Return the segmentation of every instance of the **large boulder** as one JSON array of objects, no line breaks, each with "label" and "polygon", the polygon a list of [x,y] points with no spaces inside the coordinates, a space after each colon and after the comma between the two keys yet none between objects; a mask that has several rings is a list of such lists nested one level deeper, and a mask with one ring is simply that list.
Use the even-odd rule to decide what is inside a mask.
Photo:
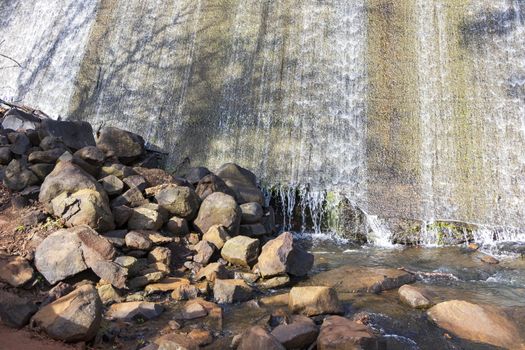
[{"label": "large boulder", "polygon": [[14,191],[20,191],[29,186],[39,183],[39,179],[33,172],[26,168],[25,164],[19,160],[13,159],[5,169],[4,177],[3,182],[6,187]]},{"label": "large boulder", "polygon": [[317,340],[317,349],[320,350],[347,349],[375,349],[379,347],[378,340],[367,326],[339,316],[329,316],[323,322],[319,336]]},{"label": "large boulder", "polygon": [[1,126],[5,129],[18,130],[33,130],[37,128],[41,121],[38,117],[23,111],[16,108],[11,108],[3,117]]},{"label": "large boulder", "polygon": [[52,213],[53,207],[52,209],[51,201],[62,193],[74,193],[83,189],[89,189],[99,192],[103,201],[108,201],[107,195],[103,189],[102,185],[97,182],[96,179],[74,163],[69,161],[60,161],[55,167],[53,171],[47,176],[41,187],[39,197],[39,201],[43,203],[47,210]]},{"label": "large boulder", "polygon": [[474,304],[466,301],[456,300],[453,300],[440,303],[428,310],[428,317],[440,327],[454,334],[459,337],[473,342],[489,344],[494,346],[511,349],[525,349],[525,340],[521,334],[518,327],[503,311],[492,306]]},{"label": "large boulder", "polygon": [[241,337],[240,343],[237,349],[240,350],[285,350],[286,348],[272,335],[268,331],[263,328],[259,326],[253,326],[246,331]]},{"label": "large boulder", "polygon": [[114,258],[115,254],[115,250],[110,242],[87,226],[80,226],[69,229],[63,229],[55,232],[45,238],[37,248],[35,254],[35,266],[39,272],[43,275],[50,284],[54,284],[59,281],[72,276],[85,270],[100,260],[110,260]]},{"label": "large boulder", "polygon": [[242,215],[241,224],[255,224],[261,222],[264,213],[262,207],[259,203],[255,202],[251,202],[240,205],[241,213],[242,211]]},{"label": "large boulder", "polygon": [[220,225],[226,228],[226,229],[230,235],[234,236],[238,234],[241,217],[241,211],[234,198],[226,194],[219,192],[215,192],[210,195],[203,201],[199,210],[198,215],[194,222],[194,225],[199,232],[203,234],[207,232],[209,228],[215,225]]},{"label": "large boulder", "polygon": [[139,135],[114,127],[105,127],[100,130],[97,140],[97,147],[110,156],[116,156],[124,163],[135,160],[145,152],[144,145],[145,143],[143,138]]},{"label": "large boulder", "polygon": [[63,297],[44,307],[37,312],[31,320],[32,327],[45,332],[52,338],[68,342],[79,341],[89,341],[96,335],[102,318],[102,303],[95,287],[91,285],[84,285]]},{"label": "large boulder", "polygon": [[232,163],[228,163],[223,165],[215,174],[222,179],[231,190],[235,193],[235,197],[239,204],[254,202],[264,205],[264,197],[262,192],[257,186],[257,180],[255,175],[250,171]]},{"label": "large boulder", "polygon": [[189,170],[185,176],[186,180],[195,186],[199,183],[200,180],[206,176],[211,173],[206,167],[196,167],[189,169]]},{"label": "large boulder", "polygon": [[259,240],[243,236],[237,236],[225,242],[221,252],[221,256],[227,261],[234,265],[249,267],[254,264],[257,259],[259,251]]},{"label": "large boulder", "polygon": [[196,188],[196,192],[202,201],[211,194],[215,192],[221,192],[235,197],[235,194],[226,184],[222,179],[217,176],[213,174],[208,174],[198,181]]},{"label": "large boulder", "polygon": [[168,210],[170,214],[188,220],[193,220],[197,214],[199,210],[200,201],[194,190],[188,187],[172,185],[174,186],[168,186],[159,192],[155,197],[159,205]]},{"label": "large boulder", "polygon": [[39,128],[39,133],[42,140],[47,136],[51,136],[56,138],[60,138],[65,145],[71,149],[78,150],[87,146],[95,146],[96,144],[93,134],[93,130],[90,123],[81,121],[59,121],[48,119],[42,121]]},{"label": "large boulder", "polygon": [[286,231],[278,237],[269,241],[263,246],[261,254],[258,259],[258,268],[261,275],[265,278],[284,274],[288,273],[297,276],[302,276],[306,275],[313,265],[314,260],[314,256],[303,250],[298,244],[294,242],[292,233]]},{"label": "large boulder", "polygon": [[332,288],[320,286],[312,286],[310,287],[294,287],[290,290],[289,297],[289,309],[295,313],[300,313],[308,316],[312,316],[324,314],[339,314],[342,310],[336,291]]},{"label": "large boulder", "polygon": [[102,193],[92,189],[82,189],[72,194],[64,192],[51,201],[52,209],[53,214],[64,219],[67,226],[71,227],[83,225],[87,225],[96,230],[102,232],[113,230],[115,226],[113,215],[106,197]]},{"label": "large boulder", "polygon": [[0,254],[0,280],[9,284],[14,287],[19,287],[25,284],[30,281],[33,277],[34,272],[33,269],[27,260],[21,257],[17,256],[9,256]]},{"label": "large boulder", "polygon": [[402,270],[389,268],[363,267],[350,265],[347,265],[317,274],[309,279],[306,283],[313,285],[329,286],[335,288],[338,293],[359,293],[363,292],[374,293],[379,293],[383,291],[399,288],[403,285],[415,282],[416,278],[414,275]]},{"label": "large boulder", "polygon": [[6,291],[0,290],[0,321],[9,327],[20,328],[26,325],[29,321],[32,315],[38,310],[37,306],[25,298],[17,296],[18,295]]}]

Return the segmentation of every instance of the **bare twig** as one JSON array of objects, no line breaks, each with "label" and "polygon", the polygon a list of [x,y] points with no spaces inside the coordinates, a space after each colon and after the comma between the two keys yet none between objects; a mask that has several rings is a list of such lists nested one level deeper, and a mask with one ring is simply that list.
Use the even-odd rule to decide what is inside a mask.
[{"label": "bare twig", "polygon": [[6,55],[0,53],[0,57],[3,57],[15,63],[20,68],[22,68],[22,66],[19,62],[12,58]]}]

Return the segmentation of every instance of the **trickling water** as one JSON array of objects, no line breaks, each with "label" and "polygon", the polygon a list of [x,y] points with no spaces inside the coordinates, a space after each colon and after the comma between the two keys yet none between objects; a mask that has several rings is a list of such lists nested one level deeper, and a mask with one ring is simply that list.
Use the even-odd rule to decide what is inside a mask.
[{"label": "trickling water", "polygon": [[[369,240],[386,245],[396,234],[391,223],[399,218],[432,223],[437,220],[473,222],[493,233],[476,233],[479,240],[523,239],[525,207],[525,4],[523,0],[338,0],[328,1],[306,0],[221,0],[124,0],[48,1],[0,0],[0,52],[10,58],[0,57],[0,97],[33,105],[52,115],[117,126],[133,130],[170,153],[170,164],[175,166],[187,157],[193,165],[207,165],[213,170],[226,161],[233,161],[253,170],[267,187],[278,187],[285,227],[294,226],[294,214],[304,218],[298,227],[320,233],[335,207],[332,195],[347,199],[367,213],[366,227],[373,232]],[[423,242],[436,243],[436,234],[422,225]]]}]

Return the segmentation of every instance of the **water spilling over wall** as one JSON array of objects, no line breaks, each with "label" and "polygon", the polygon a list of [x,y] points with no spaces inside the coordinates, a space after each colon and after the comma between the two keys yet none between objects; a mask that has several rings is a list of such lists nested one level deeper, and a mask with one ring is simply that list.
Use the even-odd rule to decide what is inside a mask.
[{"label": "water spilling over wall", "polygon": [[123,127],[140,133],[151,142],[171,152],[170,163],[174,168],[187,157],[194,164],[215,168],[229,160],[254,170],[268,187],[283,186],[282,192],[300,190],[302,200],[293,199],[299,210],[313,211],[314,228],[331,214],[319,210],[333,196],[347,199],[373,218],[370,227],[384,227],[383,236],[390,236],[391,219],[454,220],[478,223],[490,228],[525,231],[525,26],[525,0],[262,0],[167,0],[52,0],[46,1],[0,0],[0,97],[34,105],[52,115]]}]

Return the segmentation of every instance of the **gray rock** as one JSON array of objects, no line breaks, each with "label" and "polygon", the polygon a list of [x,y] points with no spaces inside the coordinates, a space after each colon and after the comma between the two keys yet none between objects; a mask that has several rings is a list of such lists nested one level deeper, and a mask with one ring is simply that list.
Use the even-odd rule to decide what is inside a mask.
[{"label": "gray rock", "polygon": [[28,323],[32,315],[38,311],[38,307],[33,303],[27,299],[6,291],[0,290],[0,320],[6,325],[13,328],[22,328]]},{"label": "gray rock", "polygon": [[144,139],[139,135],[120,129],[112,127],[106,127],[100,130],[97,141],[97,147],[101,150],[108,156],[114,156],[124,163],[127,163],[141,156],[144,152]]},{"label": "gray rock", "polygon": [[242,213],[241,224],[255,224],[260,222],[263,216],[263,208],[259,203],[255,202],[251,202],[240,205],[240,208]]},{"label": "gray rock", "polygon": [[235,194],[235,197],[238,203],[241,204],[252,202],[256,202],[264,206],[264,197],[261,191],[258,189],[256,176],[250,171],[232,163],[226,163],[215,174],[220,177]]},{"label": "gray rock", "polygon": [[47,151],[53,149],[60,148],[66,151],[67,148],[61,138],[50,136],[45,136],[41,141],[39,145],[42,150]]},{"label": "gray rock", "polygon": [[142,207],[137,207],[139,208],[134,208],[128,221],[127,225],[130,230],[156,230],[160,229],[163,225],[163,221],[161,215],[157,211]]},{"label": "gray rock", "polygon": [[94,146],[88,146],[80,149],[74,153],[74,156],[78,157],[83,160],[93,165],[100,166],[102,165],[105,159],[105,155],[101,150]]},{"label": "gray rock", "polygon": [[199,209],[200,201],[194,190],[188,187],[172,185],[174,186],[169,186],[162,190],[155,196],[157,203],[169,211],[170,214],[189,220],[193,220],[197,214]]},{"label": "gray rock", "polygon": [[198,183],[196,187],[196,193],[202,201],[211,194],[215,192],[219,192],[227,194],[233,197],[236,195],[226,184],[222,179],[217,176],[213,174],[208,174],[201,179]]},{"label": "gray rock", "polygon": [[142,193],[148,186],[148,184],[144,178],[140,175],[134,175],[123,178],[123,182],[130,188],[136,188],[140,190]]},{"label": "gray rock", "polygon": [[250,237],[260,237],[270,232],[267,232],[265,226],[259,223],[255,223],[257,224],[250,224],[240,225],[239,230],[239,234],[242,235]]},{"label": "gray rock", "polygon": [[33,130],[37,128],[40,123],[40,118],[28,113],[18,109],[12,108],[5,114],[2,120],[2,127],[5,129],[20,130],[18,129],[27,130]]},{"label": "gray rock", "polygon": [[128,207],[124,205],[123,205],[112,208],[112,210],[116,226],[117,227],[121,227],[125,225],[127,223],[133,212],[133,209]]},{"label": "gray rock", "polygon": [[215,252],[215,246],[211,243],[205,240],[202,240],[194,246],[193,250],[195,250],[196,254],[194,255],[193,260],[198,263],[203,265],[203,266],[207,265],[210,261],[212,257]]},{"label": "gray rock", "polygon": [[52,172],[55,166],[54,164],[48,164],[42,163],[40,164],[33,164],[29,166],[29,170],[33,172],[36,175],[40,181],[44,181],[47,176]]},{"label": "gray rock", "polygon": [[91,265],[91,268],[95,274],[103,280],[108,282],[112,285],[117,288],[122,289],[126,288],[126,283],[128,272],[128,270],[116,263],[109,261],[100,260]]},{"label": "gray rock", "polygon": [[288,349],[301,349],[308,348],[313,343],[314,343],[318,335],[319,331],[315,323],[310,318],[303,316],[294,316],[291,323],[277,326],[271,333],[278,341]]},{"label": "gray rock", "polygon": [[134,231],[130,231],[125,237],[126,244],[128,248],[134,249],[145,250],[149,250],[153,244],[151,240],[144,234],[140,232]]},{"label": "gray rock", "polygon": [[16,191],[20,191],[29,186],[31,186],[39,183],[39,179],[34,173],[27,169],[24,163],[14,158],[5,169],[3,182],[5,186],[11,190]]},{"label": "gray rock", "polygon": [[137,207],[149,203],[144,197],[139,189],[135,188],[130,189],[114,199],[111,203],[112,207],[124,206],[133,207]]},{"label": "gray rock", "polygon": [[9,147],[5,146],[1,146],[3,147],[0,147],[0,165],[8,165],[11,161],[13,157],[11,156],[13,156],[11,152]]},{"label": "gray rock", "polygon": [[124,184],[122,180],[121,180],[117,177],[113,175],[109,175],[99,180],[99,183],[101,183],[104,189],[110,197],[111,196],[121,194],[124,188]]},{"label": "gray rock", "polygon": [[31,327],[44,331],[52,338],[69,342],[80,341],[89,341],[96,335],[102,318],[102,303],[95,287],[91,285],[84,285],[67,295],[42,308],[35,314],[31,320]]},{"label": "gray rock", "polygon": [[215,225],[223,225],[232,237],[238,234],[241,217],[241,211],[234,198],[226,194],[219,192],[215,192],[210,195],[203,201],[199,210],[198,215],[194,222],[194,225],[199,232],[203,234],[209,230],[209,228]]},{"label": "gray rock", "polygon": [[39,130],[42,139],[47,136],[50,136],[60,138],[66,146],[75,150],[78,150],[88,146],[94,146],[96,145],[91,125],[87,122],[79,121],[60,121],[48,119],[42,121]]},{"label": "gray rock", "polygon": [[29,139],[25,134],[26,133],[19,132],[15,132],[13,133],[9,133],[7,136],[11,144],[11,152],[17,155],[23,155],[30,149],[32,145],[30,140]]},{"label": "gray rock", "polygon": [[39,151],[31,152],[28,157],[28,161],[31,163],[42,163],[53,164],[63,155],[64,151],[65,150],[58,148],[57,148],[45,151]]},{"label": "gray rock", "polygon": [[263,328],[259,326],[254,326],[249,329],[242,335],[240,343],[237,350],[285,350],[285,348],[274,336],[269,333]]},{"label": "gray rock", "polygon": [[197,184],[202,178],[211,173],[206,167],[195,167],[190,169],[185,177],[192,185],[197,185]]},{"label": "gray rock", "polygon": [[251,287],[247,285],[244,280],[234,279],[225,279],[227,280],[216,279],[215,282],[213,292],[215,301],[219,303],[234,303],[246,301],[251,299],[253,291]]}]

